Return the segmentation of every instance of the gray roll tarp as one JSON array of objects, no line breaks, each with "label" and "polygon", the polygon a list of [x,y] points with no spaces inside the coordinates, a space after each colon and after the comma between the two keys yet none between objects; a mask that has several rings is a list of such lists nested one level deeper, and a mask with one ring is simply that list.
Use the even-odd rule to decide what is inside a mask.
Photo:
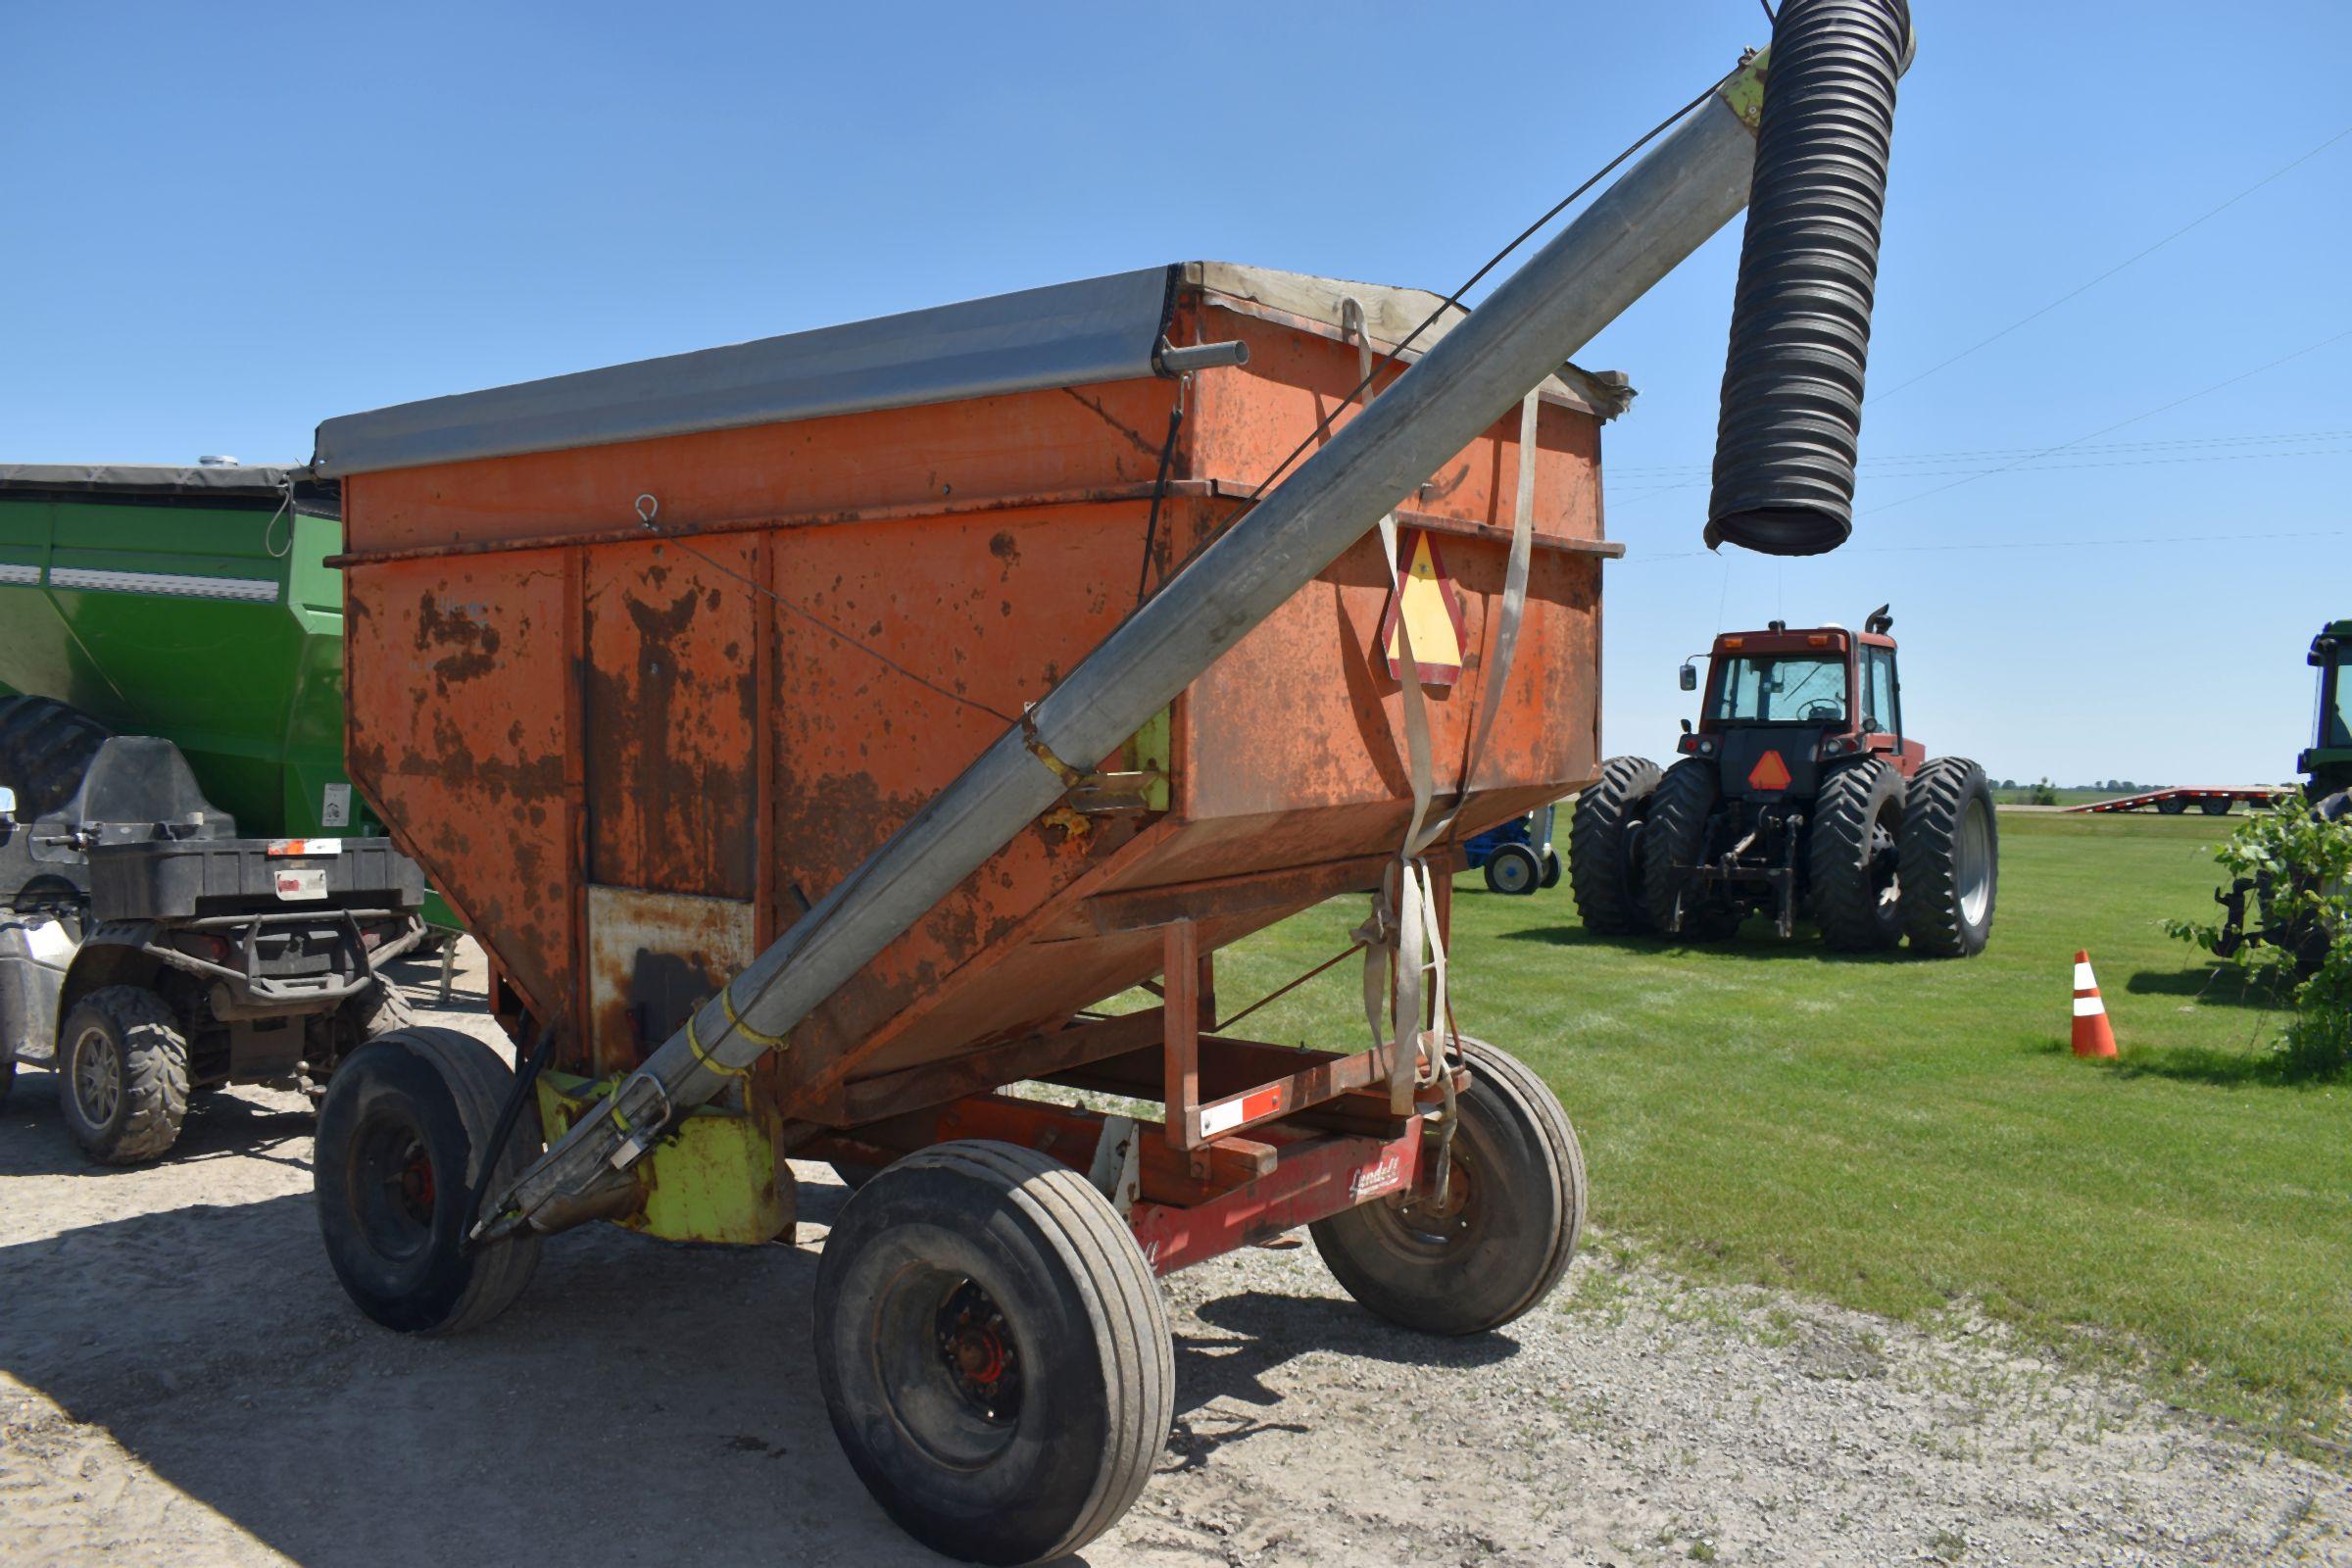
[{"label": "gray roll tarp", "polygon": [[1163,266],[330,418],[318,425],[313,468],[323,477],[557,450],[1149,376],[1167,318],[1176,270]]}]

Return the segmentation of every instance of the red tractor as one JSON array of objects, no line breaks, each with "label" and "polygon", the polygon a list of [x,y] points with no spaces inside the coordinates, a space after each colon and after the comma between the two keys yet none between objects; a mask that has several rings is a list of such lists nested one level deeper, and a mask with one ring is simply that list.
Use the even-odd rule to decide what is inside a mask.
[{"label": "red tractor", "polygon": [[[1700,942],[1728,938],[1750,913],[1770,912],[1787,938],[1800,910],[1809,914],[1833,951],[1890,950],[1907,935],[1915,953],[1963,957],[1982,951],[1989,934],[1997,882],[1997,837],[1991,793],[1981,765],[1961,758],[1927,759],[1924,747],[1903,737],[1891,615],[1883,605],[1858,635],[1837,625],[1795,630],[1775,619],[1765,631],[1723,634],[1715,640],[1697,727],[1685,720],[1679,760],[1664,772],[1642,758],[1613,758],[1576,801],[1570,842],[1571,892],[1588,928],[1601,934],[1672,933]],[[1698,689],[1697,672],[1688,662],[1680,673],[1684,691]]]}]

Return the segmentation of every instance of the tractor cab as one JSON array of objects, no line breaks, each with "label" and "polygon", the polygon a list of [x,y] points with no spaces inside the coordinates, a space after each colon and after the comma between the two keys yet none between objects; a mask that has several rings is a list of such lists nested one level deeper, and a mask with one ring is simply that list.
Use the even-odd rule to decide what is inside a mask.
[{"label": "tractor cab", "polygon": [[2307,792],[2314,801],[2352,787],[2352,679],[2347,679],[2347,666],[2352,666],[2352,618],[2330,622],[2312,642],[2307,662],[2318,669],[2315,733],[2313,744],[2297,759],[2297,770],[2307,777]]},{"label": "tractor cab", "polygon": [[[1836,624],[1794,630],[1775,619],[1763,631],[1721,634],[1713,646],[1696,728],[1687,725],[1678,752],[1716,762],[1727,793],[1757,801],[1812,798],[1824,768],[1864,756],[1883,756],[1905,780],[1925,761],[1925,747],[1904,740],[1890,608],[1883,606],[1869,616],[1861,634]],[[1682,689],[1695,691],[1700,683],[1693,663],[1682,667]]]}]

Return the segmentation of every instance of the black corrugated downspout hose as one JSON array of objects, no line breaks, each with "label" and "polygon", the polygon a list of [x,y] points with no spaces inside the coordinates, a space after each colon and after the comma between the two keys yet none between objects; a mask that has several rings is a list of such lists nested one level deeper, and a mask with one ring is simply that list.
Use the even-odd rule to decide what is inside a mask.
[{"label": "black corrugated downspout hose", "polygon": [[1784,0],[1776,19],[1739,271],[1705,540],[1710,548],[1727,541],[1779,557],[1834,550],[1850,536],[1857,445],[1896,85],[1911,45],[1907,0]]}]

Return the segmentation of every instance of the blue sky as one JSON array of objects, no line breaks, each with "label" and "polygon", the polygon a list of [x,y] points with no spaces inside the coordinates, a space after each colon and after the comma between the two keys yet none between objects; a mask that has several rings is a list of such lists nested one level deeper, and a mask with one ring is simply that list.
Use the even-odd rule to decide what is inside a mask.
[{"label": "blue sky", "polygon": [[[0,264],[0,461],[299,460],[318,418],[368,407],[1160,262],[1202,257],[1444,288],[1765,32],[1753,0],[1672,5],[794,7],[757,5],[12,6],[1,17],[0,164],[16,223]],[[1642,399],[1605,436],[1610,529],[1631,551],[1605,588],[1608,748],[1661,755],[1687,708],[1673,665],[1718,630],[1774,616],[1848,621],[1893,601],[1912,730],[2003,775],[2230,782],[2284,777],[2310,724],[2303,647],[2322,619],[2352,613],[2352,137],[2035,321],[1898,393],[1890,390],[2177,229],[2352,125],[2352,9],[2330,4],[1918,4],[1923,41],[1898,119],[1854,544],[1810,562],[1697,554],[1709,458],[1738,234],[1729,229],[1579,357],[1632,374]],[[2068,451],[1979,479],[1970,475],[2067,441]]]}]

